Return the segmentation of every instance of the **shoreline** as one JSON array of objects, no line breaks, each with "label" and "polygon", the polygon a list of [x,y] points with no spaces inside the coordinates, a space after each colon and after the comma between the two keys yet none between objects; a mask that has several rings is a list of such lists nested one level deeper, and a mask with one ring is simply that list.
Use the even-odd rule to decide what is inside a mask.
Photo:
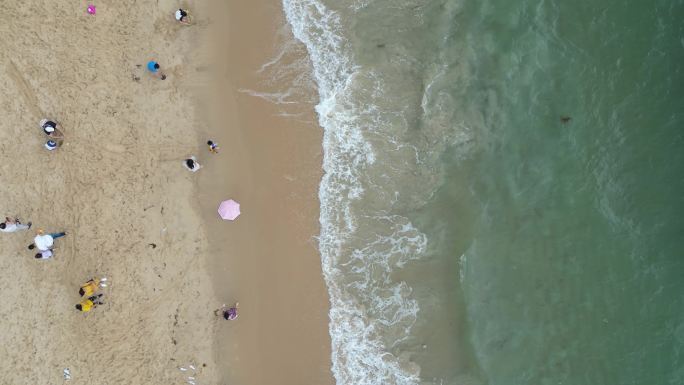
[{"label": "shoreline", "polygon": [[[286,24],[280,2],[262,0],[248,4],[212,5],[212,14],[215,36],[211,51],[220,56],[214,59],[212,90],[198,104],[209,105],[210,129],[200,133],[200,148],[211,138],[221,146],[219,155],[205,155],[207,167],[198,173],[198,198],[209,241],[209,263],[214,289],[222,304],[240,301],[240,318],[234,322],[218,322],[216,333],[216,357],[224,381],[230,380],[245,384],[276,385],[333,384],[328,319],[329,301],[321,270],[321,263],[315,239],[319,230],[318,186],[322,173],[322,130],[318,127],[313,105],[309,106],[303,121],[279,116],[277,105],[238,90],[261,88],[265,78],[256,71],[275,56],[279,23]],[[234,222],[221,221],[216,212],[219,201],[232,198],[241,203],[242,215]],[[268,87],[287,89],[290,85],[281,82]]]}]

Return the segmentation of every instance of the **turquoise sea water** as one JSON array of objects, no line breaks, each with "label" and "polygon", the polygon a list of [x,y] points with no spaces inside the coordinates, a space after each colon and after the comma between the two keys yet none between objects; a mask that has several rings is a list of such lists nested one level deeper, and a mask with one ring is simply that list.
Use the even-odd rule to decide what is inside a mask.
[{"label": "turquoise sea water", "polygon": [[317,110],[324,133],[324,177],[321,183],[321,255],[332,304],[330,328],[333,344],[333,371],[339,384],[568,384],[573,385],[684,384],[684,13],[684,1],[380,0],[283,0],[284,8],[296,38],[307,46],[320,96]]}]

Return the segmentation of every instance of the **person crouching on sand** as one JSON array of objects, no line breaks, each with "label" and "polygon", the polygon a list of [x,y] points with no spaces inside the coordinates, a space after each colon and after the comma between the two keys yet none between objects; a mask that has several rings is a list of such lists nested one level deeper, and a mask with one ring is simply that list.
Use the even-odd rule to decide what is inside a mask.
[{"label": "person crouching on sand", "polygon": [[190,158],[183,160],[183,164],[189,171],[194,172],[198,171],[202,166],[199,164],[194,156],[191,156]]},{"label": "person crouching on sand", "polygon": [[[39,249],[37,254],[34,255],[35,259],[41,259],[46,260],[52,258],[54,255],[54,249],[51,245],[50,247],[44,250]],[[33,243],[28,246],[29,251],[30,250],[34,250],[36,247],[36,245],[37,244]]]},{"label": "person crouching on sand", "polygon": [[154,76],[160,78],[161,80],[165,80],[166,79],[166,75],[161,71],[159,63],[153,60],[152,60],[147,63],[147,68],[150,73]]},{"label": "person crouching on sand", "polygon": [[219,316],[219,312],[225,320],[233,320],[237,319],[238,316],[238,312],[239,302],[236,302],[234,306],[230,307],[228,307],[224,304],[220,309],[216,309],[213,313],[217,316]]},{"label": "person crouching on sand", "polygon": [[[49,250],[41,251],[34,256],[35,259],[41,259],[46,260],[52,258],[53,254],[53,250],[51,249],[47,249]],[[31,248],[31,246],[35,246],[33,245],[32,245],[28,247]]]},{"label": "person crouching on sand", "polygon": [[84,296],[90,297],[94,295],[96,291],[102,288],[107,286],[106,284],[107,278],[102,278],[98,280],[90,279],[79,288],[79,294],[82,298]]},{"label": "person crouching on sand", "polygon": [[64,135],[61,130],[59,130],[56,122],[46,119],[40,120],[40,126],[45,134],[49,138],[45,145],[46,149],[53,150],[62,145],[64,139]]},{"label": "person crouching on sand", "polygon": [[97,294],[99,295],[94,295],[86,299],[81,301],[79,304],[75,305],[76,309],[82,312],[88,312],[99,305],[103,305],[104,303],[99,299],[104,295],[102,294]]},{"label": "person crouching on sand", "polygon": [[179,9],[175,12],[175,19],[180,23],[186,25],[190,25],[190,16],[187,10]]}]

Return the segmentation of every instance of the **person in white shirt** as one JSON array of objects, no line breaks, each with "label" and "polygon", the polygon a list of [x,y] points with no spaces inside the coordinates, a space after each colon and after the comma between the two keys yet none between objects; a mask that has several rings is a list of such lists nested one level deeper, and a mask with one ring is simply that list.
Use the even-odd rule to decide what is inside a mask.
[{"label": "person in white shirt", "polygon": [[34,243],[28,246],[29,249],[32,250],[37,247],[39,251],[43,251],[50,250],[53,248],[54,239],[62,237],[66,235],[66,232],[52,233],[44,234],[43,230],[39,230],[39,234],[34,238]]},{"label": "person in white shirt", "polygon": [[0,232],[14,232],[22,230],[26,230],[30,228],[32,224],[30,221],[28,224],[22,224],[19,220],[19,218],[12,219],[6,216],[6,221],[0,224]]},{"label": "person in white shirt", "polygon": [[179,22],[183,24],[188,25],[190,24],[190,17],[187,11],[182,9],[179,9],[175,11],[175,19]]},{"label": "person in white shirt", "polygon": [[53,256],[53,252],[51,249],[47,249],[49,250],[42,251],[39,253],[35,254],[35,259],[45,259],[43,260],[49,259]]}]

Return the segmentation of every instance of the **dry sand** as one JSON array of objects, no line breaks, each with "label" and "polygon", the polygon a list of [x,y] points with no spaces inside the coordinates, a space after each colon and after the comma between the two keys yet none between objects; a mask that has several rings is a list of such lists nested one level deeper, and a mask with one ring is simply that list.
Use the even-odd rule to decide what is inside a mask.
[{"label": "dry sand", "polygon": [[[314,127],[298,126],[272,117],[273,108],[227,90],[233,112],[218,136],[224,151],[210,159],[197,133],[211,132],[192,98],[211,86],[210,63],[197,45],[210,17],[208,9],[197,9],[197,25],[188,28],[173,22],[173,9],[192,2],[115,0],[97,2],[97,16],[87,15],[84,2],[57,0],[4,1],[5,20],[0,26],[0,127],[2,213],[35,222],[32,230],[0,235],[0,384],[62,384],[62,369],[71,369],[71,384],[183,384],[188,374],[177,367],[195,364],[197,384],[217,384],[228,375],[242,384],[330,384],[326,297],[312,235],[317,233],[315,192],[320,156]],[[103,290],[106,304],[86,314],[75,311],[79,285],[92,276],[107,276],[111,285]],[[69,233],[57,241],[53,260],[38,261],[27,248],[38,228]],[[60,122],[67,139],[63,147],[53,152],[46,151],[38,121],[45,116]],[[227,195],[240,199],[245,213],[235,224],[216,221],[214,201]],[[222,302],[240,299],[241,317],[233,323],[216,320],[211,312]],[[170,77],[164,81],[150,77],[143,68],[149,59],[157,59]],[[181,167],[182,158],[195,153],[206,166],[195,175]],[[247,55],[243,63],[230,68],[249,71],[262,57]],[[271,133],[251,130],[269,128]]]}]

